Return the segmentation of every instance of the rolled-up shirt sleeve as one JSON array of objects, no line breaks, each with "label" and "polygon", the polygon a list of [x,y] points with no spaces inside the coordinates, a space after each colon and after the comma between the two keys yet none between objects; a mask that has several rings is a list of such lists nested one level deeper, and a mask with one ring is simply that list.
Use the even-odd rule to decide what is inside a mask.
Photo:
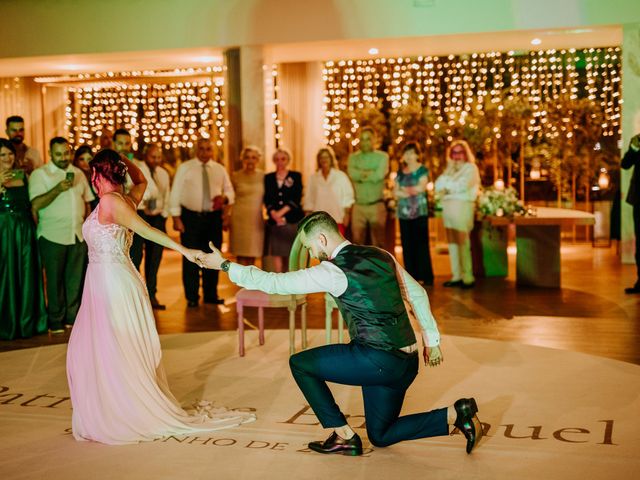
[{"label": "rolled-up shirt sleeve", "polygon": [[424,288],[410,275],[406,271],[401,265],[396,262],[396,267],[399,274],[399,281],[401,289],[401,293],[406,304],[410,305],[413,315],[418,321],[421,327],[424,344],[429,347],[434,347],[440,345],[440,334],[434,317],[431,311],[428,296]]},{"label": "rolled-up shirt sleeve", "polygon": [[244,266],[235,263],[231,264],[228,272],[230,280],[234,283],[247,289],[258,290],[271,294],[307,294],[325,292],[337,297],[341,295],[346,291],[348,284],[347,278],[344,272],[331,262],[323,261],[319,265],[301,270],[283,273],[265,272],[254,266]]}]

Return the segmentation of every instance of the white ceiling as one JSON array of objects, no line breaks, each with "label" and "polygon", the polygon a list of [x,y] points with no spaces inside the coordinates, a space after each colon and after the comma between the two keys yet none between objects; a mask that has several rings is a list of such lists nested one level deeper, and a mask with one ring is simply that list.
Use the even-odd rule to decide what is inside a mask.
[{"label": "white ceiling", "polygon": [[[622,29],[618,25],[575,29],[524,31],[385,39],[372,39],[269,45],[265,46],[265,62],[277,63],[376,57],[455,54],[488,51],[577,48],[584,48],[620,45],[622,41]],[[223,64],[223,50],[216,47],[179,50],[162,50],[138,52],[116,52],[112,53],[0,59],[0,77],[36,76],[43,75],[67,75],[114,71],[128,71],[190,67],[204,67]],[[530,41],[538,37],[542,43],[534,47]],[[370,48],[377,48],[379,53],[375,55],[369,54]]]}]

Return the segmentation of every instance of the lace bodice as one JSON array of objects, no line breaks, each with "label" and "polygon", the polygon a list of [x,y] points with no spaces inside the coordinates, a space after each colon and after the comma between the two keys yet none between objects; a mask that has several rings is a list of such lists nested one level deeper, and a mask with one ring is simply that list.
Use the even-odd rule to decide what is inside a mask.
[{"label": "lace bodice", "polygon": [[87,243],[89,260],[90,263],[130,263],[129,250],[132,242],[133,232],[122,226],[115,224],[100,224],[98,217],[98,213],[100,206],[99,204],[88,217],[83,224],[82,231],[84,237]]}]

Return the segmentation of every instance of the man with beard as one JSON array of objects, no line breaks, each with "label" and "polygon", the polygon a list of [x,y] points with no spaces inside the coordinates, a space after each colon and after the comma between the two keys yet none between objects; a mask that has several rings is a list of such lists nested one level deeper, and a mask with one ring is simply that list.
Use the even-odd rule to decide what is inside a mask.
[{"label": "man with beard", "polygon": [[14,144],[16,151],[16,162],[17,168],[24,170],[27,175],[30,175],[32,171],[41,166],[43,163],[41,156],[38,150],[25,144],[24,141],[25,130],[24,125],[24,119],[20,116],[11,116],[6,119],[6,132],[8,139]]},{"label": "man with beard", "polygon": [[82,234],[82,225],[90,210],[89,204],[94,198],[84,173],[78,168],[72,165],[70,146],[65,138],[55,137],[50,142],[50,162],[36,169],[29,179],[28,188],[33,212],[37,215],[38,221],[37,230],[38,244],[46,276],[47,307],[49,328],[53,334],[64,333],[64,327],[70,328],[73,324],[80,305],[87,255],[87,247]]},{"label": "man with beard", "polygon": [[270,294],[305,294],[328,292],[335,300],[349,328],[351,343],[327,345],[300,352],[290,357],[290,366],[295,380],[323,427],[334,429],[328,439],[309,443],[309,449],[325,454],[362,455],[361,438],[353,431],[334,399],[327,382],[362,387],[367,432],[370,442],[377,447],[384,447],[406,440],[449,435],[449,426],[455,425],[466,437],[466,451],[470,454],[483,434],[477,415],[477,404],[474,398],[461,398],[450,406],[410,415],[400,416],[405,394],[418,373],[418,346],[410,318],[417,318],[422,330],[424,361],[431,366],[438,366],[443,361],[438,328],[431,311],[426,291],[401,267],[390,253],[376,247],[351,244],[342,236],[334,219],[326,212],[315,212],[298,223],[298,238],[311,255],[321,261],[317,266],[287,273],[267,273],[253,266],[243,266],[226,260],[211,243],[213,253],[196,255],[196,262],[201,266],[227,272],[231,281],[248,289],[258,289]]}]

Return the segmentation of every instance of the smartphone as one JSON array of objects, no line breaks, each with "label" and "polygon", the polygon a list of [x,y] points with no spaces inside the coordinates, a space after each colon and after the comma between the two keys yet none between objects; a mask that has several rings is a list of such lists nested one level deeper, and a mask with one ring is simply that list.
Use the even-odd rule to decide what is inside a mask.
[{"label": "smartphone", "polygon": [[75,175],[75,173],[73,172],[66,172],[66,176],[65,180],[71,182],[73,182]]},{"label": "smartphone", "polygon": [[12,179],[15,180],[24,180],[25,176],[25,171],[21,169],[15,169],[11,171]]}]

